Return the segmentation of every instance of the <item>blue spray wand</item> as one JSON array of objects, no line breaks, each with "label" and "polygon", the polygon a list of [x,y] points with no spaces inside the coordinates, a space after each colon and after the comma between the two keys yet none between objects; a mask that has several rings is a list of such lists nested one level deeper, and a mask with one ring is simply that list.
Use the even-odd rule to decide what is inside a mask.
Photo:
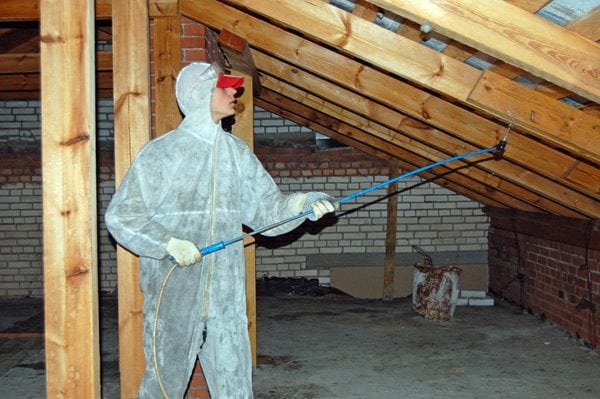
[{"label": "blue spray wand", "polygon": [[[506,146],[511,126],[509,125],[508,130],[504,138],[495,146],[470,152],[433,163],[403,174],[386,181],[336,200],[335,203],[340,204],[344,203],[378,189],[382,188],[400,180],[450,162],[492,152],[500,156],[503,153]],[[304,217],[308,216],[314,212],[310,209],[280,221],[257,229],[226,241],[221,241],[202,248],[201,251],[203,256],[220,250],[232,244],[249,237],[253,236],[298,219]]]}]

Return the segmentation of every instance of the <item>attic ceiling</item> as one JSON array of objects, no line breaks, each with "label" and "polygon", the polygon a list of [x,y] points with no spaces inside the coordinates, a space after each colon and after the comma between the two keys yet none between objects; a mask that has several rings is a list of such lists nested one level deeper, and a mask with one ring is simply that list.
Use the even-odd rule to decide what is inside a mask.
[{"label": "attic ceiling", "polygon": [[[257,0],[179,0],[179,13],[218,32],[227,31],[246,40],[262,86],[254,98],[256,105],[375,156],[396,161],[408,171],[467,152],[496,145],[511,127],[508,144],[502,158],[485,156],[450,163],[427,171],[420,176],[485,205],[585,219],[600,218],[600,0],[488,0],[484,1],[450,0],[413,1],[409,0],[299,0],[287,1]],[[0,3],[0,100],[39,99],[39,3],[32,0],[5,0]],[[110,51],[97,52],[97,96],[111,96],[112,60]],[[112,37],[109,0],[96,1],[97,39],[110,44]]]}]

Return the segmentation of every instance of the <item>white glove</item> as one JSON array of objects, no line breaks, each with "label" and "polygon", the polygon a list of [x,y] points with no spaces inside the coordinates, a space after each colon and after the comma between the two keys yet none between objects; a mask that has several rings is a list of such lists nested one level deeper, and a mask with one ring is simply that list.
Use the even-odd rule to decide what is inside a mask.
[{"label": "white glove", "polygon": [[333,197],[331,200],[327,199],[322,199],[312,202],[310,205],[313,211],[313,214],[309,216],[309,219],[314,221],[319,219],[328,213],[333,212],[337,209],[333,202]]},{"label": "white glove", "polygon": [[294,201],[294,211],[298,213],[310,210],[314,212],[308,216],[309,220],[314,221],[318,220],[326,214],[334,211],[339,208],[339,204],[335,202],[334,198],[324,193],[318,192],[311,192],[307,193],[299,194]]},{"label": "white glove", "polygon": [[173,257],[179,266],[189,266],[198,262],[202,259],[202,254],[195,244],[189,241],[185,240],[181,240],[173,237],[169,241],[166,249],[169,254]]}]

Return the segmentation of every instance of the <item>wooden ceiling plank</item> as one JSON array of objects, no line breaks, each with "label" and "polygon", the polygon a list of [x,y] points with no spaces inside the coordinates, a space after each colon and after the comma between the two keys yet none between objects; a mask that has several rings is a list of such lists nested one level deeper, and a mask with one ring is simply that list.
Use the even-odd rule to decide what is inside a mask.
[{"label": "wooden ceiling plank", "polygon": [[[40,73],[40,57],[39,53],[30,53],[26,54],[0,54],[0,70],[3,72],[0,75],[0,79],[7,74],[15,74],[36,73]],[[0,87],[5,88],[1,84]]]},{"label": "wooden ceiling plank", "polygon": [[419,25],[409,20],[404,20],[401,25],[397,31],[397,34],[409,40],[416,42],[420,42],[424,37],[424,33],[420,31]]},{"label": "wooden ceiling plank", "polygon": [[[402,121],[399,128],[406,136],[387,128],[336,105],[329,103],[329,92],[326,100],[314,96],[301,89],[295,88],[284,82],[263,74],[262,79],[263,84],[271,89],[324,112],[334,118],[343,120],[347,123],[393,143],[404,143],[407,147],[423,156],[432,156],[437,161],[448,157],[448,152],[435,149],[428,144],[435,143],[455,151],[458,144],[455,140],[418,122],[415,126],[413,121]],[[489,162],[480,162],[486,158],[485,156],[480,159],[474,159],[466,162],[472,167],[459,171],[473,177],[479,174],[481,181],[487,181],[489,185],[492,180],[496,180],[495,186],[514,184],[513,190],[519,192],[527,198],[533,196],[532,203],[538,204],[545,203],[556,211],[565,207],[571,207],[576,212],[582,212],[589,216],[594,217],[594,212],[598,215],[600,211],[589,198],[571,191],[567,196],[563,191],[565,187],[554,187],[552,183],[526,171],[517,172],[509,170],[514,166],[500,160],[489,160]],[[510,179],[501,180],[508,170],[514,176]],[[463,144],[463,152],[475,150]],[[551,203],[555,201],[560,202],[559,207]],[[552,200],[545,200],[541,196],[552,198]],[[569,202],[575,198],[576,203]]]},{"label": "wooden ceiling plank", "polygon": [[[581,35],[593,41],[600,41],[600,7],[597,7],[590,12],[572,20],[565,24],[564,28],[568,29]],[[569,96],[573,94],[570,90],[554,85],[549,82],[546,82],[536,87],[535,90],[551,97],[557,99]],[[522,69],[503,62],[499,62],[488,69],[508,78],[512,79],[525,73]],[[524,0],[521,2],[514,2],[513,4],[534,13],[549,1],[543,1],[540,7],[534,7],[534,2]]]},{"label": "wooden ceiling plank", "polygon": [[597,44],[562,27],[501,0],[488,0],[484,2],[475,2],[468,0],[439,0],[435,2],[417,2],[409,0],[370,0],[376,5],[419,23],[430,22],[434,30],[501,60],[519,67],[533,74],[574,92],[595,102],[600,102],[600,52]]},{"label": "wooden ceiling plank", "polygon": [[[302,58],[301,64],[306,62],[306,58],[314,57],[318,61],[319,71],[332,71],[333,80],[348,78],[353,81],[354,90],[363,90],[364,82],[371,82],[369,68],[355,61],[347,70],[341,70],[340,65],[348,64],[348,58],[308,42],[270,24],[265,23],[231,7],[215,1],[207,0],[200,2],[189,0],[181,0],[181,11],[189,17],[194,18],[218,29],[226,28],[248,39],[253,44],[260,40],[259,47],[269,48],[273,51],[289,53],[284,58],[297,61]],[[394,72],[398,70],[401,63],[395,61],[402,60],[405,56],[418,58],[425,53],[433,53],[441,57],[438,53],[423,46],[415,54],[400,54],[396,51],[391,53],[386,52],[376,44],[380,41],[394,41],[397,35],[386,36],[389,32],[341,10],[337,9],[331,12],[328,18],[321,20],[325,27],[317,27],[316,23],[322,16],[312,8],[316,8],[326,14],[330,11],[325,3],[306,4],[302,1],[295,2],[293,7],[282,7],[283,2],[277,3],[279,8],[268,7],[265,0],[249,2],[239,0],[234,3],[241,3],[274,19],[285,18],[281,22],[289,25],[305,18],[312,18],[311,23],[301,23],[295,27],[308,29],[312,35],[319,34],[319,38],[334,45],[341,40],[330,32],[335,32],[339,35],[348,34],[351,25],[354,39],[360,38],[365,44],[374,41],[373,36],[380,37],[373,46],[367,46],[362,57]],[[538,122],[534,127],[527,119],[520,120],[521,114],[508,115],[509,110],[505,107],[493,109],[494,103],[487,104],[469,100],[469,105],[492,113],[505,121],[511,119],[514,124],[541,139],[559,146],[566,142],[570,145],[567,149],[597,162],[600,156],[597,149],[587,147],[587,141],[571,131],[556,130],[553,124],[544,125]],[[599,128],[600,120],[557,101],[549,103],[547,97],[521,85],[518,90],[529,95],[535,112],[536,103],[542,103],[546,106],[562,108],[560,114],[565,116],[567,120],[579,120],[579,125],[588,127],[582,131],[593,131]],[[386,86],[388,93],[396,96],[398,101],[403,97],[410,97],[406,91],[390,92],[388,82]],[[357,20],[372,26],[367,29],[378,29],[380,31],[368,33],[359,29],[362,25]],[[511,103],[512,94],[499,92],[503,97],[502,101]],[[382,58],[391,59],[393,65],[377,63]],[[443,65],[459,63],[457,60],[446,58]],[[312,12],[296,13],[300,5]],[[456,91],[451,91],[446,94],[460,100]],[[405,43],[406,39],[398,37],[396,44]],[[421,82],[427,87],[427,77],[421,77]],[[337,31],[329,25],[337,23]],[[352,39],[346,38],[343,43],[348,43]],[[343,23],[330,15],[343,19]],[[416,97],[423,97],[425,92]],[[440,80],[445,78],[438,76]],[[544,109],[536,111],[548,111]]]},{"label": "wooden ceiling plank", "polygon": [[[476,50],[462,43],[453,40],[449,44],[442,52],[447,55],[459,60],[465,60],[476,53]],[[529,12],[534,13],[538,11],[551,0],[505,0],[505,1]],[[492,68],[498,73],[511,79],[524,73],[525,73],[522,69],[502,62],[497,62]],[[509,76],[510,73],[513,76]]]},{"label": "wooden ceiling plank", "polygon": [[[371,155],[387,160],[396,159],[402,162],[401,167],[405,170],[413,170],[430,164],[431,160],[420,156],[402,147],[379,138],[334,119],[318,111],[270,90],[264,90],[262,96],[256,100],[257,105],[299,124],[319,132]],[[483,184],[466,176],[454,173],[446,167],[432,169],[421,174],[421,177],[469,198],[489,206],[512,207],[533,212],[542,212],[539,208],[531,206],[515,198]]]},{"label": "wooden ceiling plank", "polygon": [[446,55],[454,59],[461,61],[465,61],[474,54],[476,50],[459,42],[454,41],[449,44],[443,49],[442,49],[441,53]]}]

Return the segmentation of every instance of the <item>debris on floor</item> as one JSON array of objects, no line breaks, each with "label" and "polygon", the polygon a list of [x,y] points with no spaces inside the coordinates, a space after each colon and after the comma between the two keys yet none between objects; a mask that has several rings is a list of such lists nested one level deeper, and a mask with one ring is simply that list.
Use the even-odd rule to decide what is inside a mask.
[{"label": "debris on floor", "polygon": [[303,277],[297,278],[264,277],[257,279],[256,287],[258,296],[310,296],[317,297],[329,295],[339,295],[348,296],[346,293],[334,288],[319,285],[319,280],[315,278],[309,279]]},{"label": "debris on floor", "polygon": [[494,306],[494,299],[488,295],[483,291],[477,291],[461,290],[457,303],[458,306],[466,306],[464,305],[473,306]]}]

